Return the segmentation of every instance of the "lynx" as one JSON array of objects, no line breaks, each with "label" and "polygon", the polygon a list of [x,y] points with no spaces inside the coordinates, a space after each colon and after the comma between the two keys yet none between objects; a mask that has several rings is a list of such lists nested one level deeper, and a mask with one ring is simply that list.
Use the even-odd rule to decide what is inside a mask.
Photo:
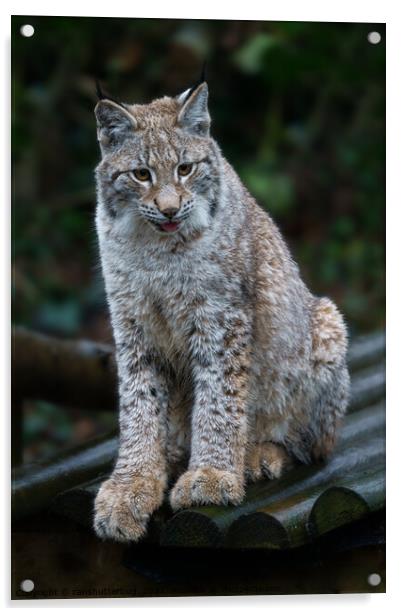
[{"label": "lynx", "polygon": [[278,477],[295,462],[307,463],[326,458],[333,448],[338,425],[348,405],[349,377],[346,365],[347,335],[344,320],[330,299],[315,297],[306,287],[276,224],[250,195],[210,134],[207,83],[203,81],[176,97],[164,97],[143,105],[127,105],[101,95],[95,109],[101,160],[96,169],[97,195],[96,224],[104,279],[114,335],[119,382],[119,452],[112,475],[102,484],[95,501],[94,528],[99,537],[134,542],[145,534],[149,517],[163,502],[167,489],[172,510],[206,504],[237,505],[243,500],[246,481]]}]

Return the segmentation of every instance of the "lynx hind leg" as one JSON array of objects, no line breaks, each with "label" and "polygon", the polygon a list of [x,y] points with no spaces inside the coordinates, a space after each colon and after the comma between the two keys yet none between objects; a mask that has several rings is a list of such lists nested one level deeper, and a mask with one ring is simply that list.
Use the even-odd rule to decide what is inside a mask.
[{"label": "lynx hind leg", "polygon": [[337,434],[342,418],[346,411],[349,399],[350,385],[350,379],[346,364],[347,338],[347,331],[343,318],[333,302],[326,298],[322,298],[317,301],[313,314],[312,351],[314,376],[313,381],[314,396],[312,424],[314,439],[312,450],[312,457],[316,460],[326,459],[330,454],[335,446]]},{"label": "lynx hind leg", "polygon": [[166,455],[169,486],[173,485],[180,475],[187,469],[190,453],[191,419],[190,415],[191,407],[191,401],[180,391],[176,390],[171,392],[168,410],[167,433]]},{"label": "lynx hind leg", "polygon": [[256,481],[264,477],[271,479],[279,478],[282,474],[292,466],[292,459],[284,447],[275,443],[267,441],[268,442],[249,444],[246,458],[246,476],[249,481]]},{"label": "lynx hind leg", "polygon": [[312,317],[312,355],[314,363],[335,365],[339,365],[345,362],[347,347],[347,332],[345,323],[341,314],[333,302],[327,298],[318,298],[314,307]]}]

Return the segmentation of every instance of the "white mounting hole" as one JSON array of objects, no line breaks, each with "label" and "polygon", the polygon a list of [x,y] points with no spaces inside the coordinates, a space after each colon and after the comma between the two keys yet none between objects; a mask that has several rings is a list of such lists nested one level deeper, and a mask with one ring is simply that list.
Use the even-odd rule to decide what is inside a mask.
[{"label": "white mounting hole", "polygon": [[381,577],[380,575],[376,573],[373,573],[368,576],[368,582],[370,586],[378,586],[381,582]]},{"label": "white mounting hole", "polygon": [[35,31],[34,27],[33,26],[29,24],[24,24],[26,25],[21,26],[20,31],[21,35],[25,37],[32,37]]},{"label": "white mounting hole", "polygon": [[26,579],[22,581],[20,585],[21,590],[25,592],[32,592],[32,591],[34,588],[34,583],[33,581],[29,579]]},{"label": "white mounting hole", "polygon": [[369,42],[370,43],[374,45],[380,43],[381,39],[381,35],[379,32],[375,31],[373,31],[368,34],[367,38]]}]

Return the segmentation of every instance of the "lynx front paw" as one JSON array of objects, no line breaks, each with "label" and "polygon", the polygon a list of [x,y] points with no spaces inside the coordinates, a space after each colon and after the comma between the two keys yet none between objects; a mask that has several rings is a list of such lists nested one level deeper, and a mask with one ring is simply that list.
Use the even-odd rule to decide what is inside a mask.
[{"label": "lynx front paw", "polygon": [[165,484],[165,480],[147,476],[138,476],[125,479],[118,479],[113,476],[103,483],[95,500],[95,506],[94,529],[98,536],[103,539],[109,538],[122,542],[137,541],[145,534],[147,523],[152,512],[162,504]]},{"label": "lynx front paw", "polygon": [[244,491],[243,478],[235,473],[229,471],[225,471],[210,467],[205,467],[186,471],[177,481],[170,494],[170,502],[173,510],[199,505],[213,504],[218,505],[239,504],[242,500],[244,496]]},{"label": "lynx front paw", "polygon": [[250,449],[246,457],[246,476],[251,481],[256,481],[264,476],[270,479],[279,478],[285,470],[291,466],[291,459],[285,449],[281,446],[271,442],[265,442],[261,443],[255,443]]}]

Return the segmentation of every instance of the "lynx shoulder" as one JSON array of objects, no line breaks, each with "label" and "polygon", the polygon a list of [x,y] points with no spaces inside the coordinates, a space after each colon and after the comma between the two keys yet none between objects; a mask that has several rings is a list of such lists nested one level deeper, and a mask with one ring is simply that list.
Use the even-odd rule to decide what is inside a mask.
[{"label": "lynx shoulder", "polygon": [[204,504],[239,504],[247,481],[277,477],[296,460],[306,463],[330,454],[335,441],[337,427],[348,405],[349,379],[346,364],[347,333],[341,314],[328,298],[315,298],[305,285],[275,222],[252,198],[210,134],[207,85],[205,81],[175,98],[164,97],[145,105],[125,105],[103,97],[95,107],[101,158],[96,170],[97,196],[96,223],[102,266],[115,341],[119,378],[120,451],[112,475],[102,486],[96,498],[94,525],[97,535],[123,541],[136,540],[144,534],[149,517],[162,502],[171,483],[170,500],[173,509]]}]

